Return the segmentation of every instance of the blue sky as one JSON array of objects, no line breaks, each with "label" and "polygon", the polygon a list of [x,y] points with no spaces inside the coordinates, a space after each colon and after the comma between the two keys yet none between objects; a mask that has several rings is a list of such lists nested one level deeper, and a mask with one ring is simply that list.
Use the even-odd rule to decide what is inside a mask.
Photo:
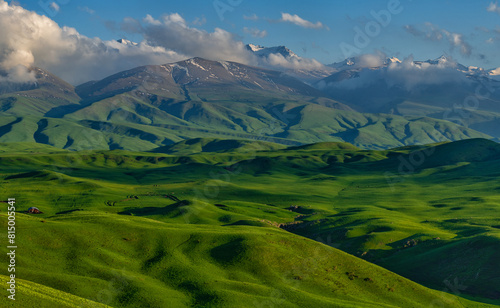
[{"label": "blue sky", "polygon": [[[347,1],[269,1],[256,0],[178,1],[154,1],[150,0],[113,2],[90,0],[86,1],[66,0],[46,1],[48,6],[52,1],[58,4],[59,10],[44,10],[37,0],[23,0],[17,2],[24,8],[42,13],[50,17],[60,25],[73,27],[83,35],[109,40],[124,37],[137,41],[142,39],[140,34],[127,33],[118,29],[113,29],[112,24],[119,24],[126,16],[140,20],[148,14],[155,18],[159,18],[164,14],[179,13],[191,26],[211,32],[217,27],[235,34],[245,43],[253,43],[268,46],[285,45],[301,56],[314,58],[323,63],[329,63],[342,60],[344,56],[339,45],[343,42],[353,45],[354,27],[364,28],[367,23],[374,20],[369,12],[374,11],[387,10],[388,0],[378,1],[355,0]],[[417,1],[401,0],[399,6],[403,12],[391,15],[391,22],[385,27],[381,27],[380,34],[370,38],[370,43],[361,49],[361,53],[369,53],[379,50],[388,54],[403,57],[413,54],[416,59],[434,58],[446,52],[465,64],[489,67],[499,67],[500,63],[496,56],[499,44],[494,31],[500,28],[500,11],[490,13],[487,9],[494,1]],[[441,31],[462,35],[465,43],[471,46],[470,56],[462,51],[446,39],[428,38],[424,35],[417,37],[405,30],[405,26],[420,27],[422,32],[433,31],[424,23],[429,23]],[[324,27],[308,28],[289,22],[279,22],[283,13],[295,15],[314,24],[320,22]],[[264,37],[252,36],[251,31],[255,32]]]}]

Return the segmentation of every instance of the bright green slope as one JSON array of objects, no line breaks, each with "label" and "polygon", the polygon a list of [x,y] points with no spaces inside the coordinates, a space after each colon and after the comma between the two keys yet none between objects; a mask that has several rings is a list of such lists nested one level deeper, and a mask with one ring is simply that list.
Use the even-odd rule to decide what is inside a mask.
[{"label": "bright green slope", "polygon": [[[109,306],[73,295],[59,290],[48,287],[42,284],[35,283],[21,279],[16,279],[16,290],[15,301],[9,300],[2,298],[2,307],[37,307],[41,308],[68,307],[104,308]],[[7,276],[0,275],[0,283],[5,287],[10,280]]]},{"label": "bright green slope", "polygon": [[[500,245],[499,189],[500,151],[498,144],[485,140],[472,140],[436,146],[403,148],[393,151],[363,151],[347,144],[326,143],[296,148],[256,151],[236,147],[234,152],[201,152],[190,155],[174,155],[118,151],[102,151],[23,154],[18,145],[13,145],[14,153],[0,154],[2,196],[16,198],[18,207],[18,266],[20,278],[84,298],[117,307],[428,307],[487,307],[480,301],[500,305],[497,258]],[[416,160],[418,149],[426,149],[425,158],[407,177],[397,177],[401,160]],[[37,216],[20,213],[31,206],[37,206],[45,213]],[[192,149],[201,149],[214,140],[199,140],[192,143]],[[1,210],[0,230],[6,230],[5,209]],[[187,201],[173,201],[166,194]],[[414,283],[396,273],[421,283]],[[385,266],[387,270],[366,261]]]}]

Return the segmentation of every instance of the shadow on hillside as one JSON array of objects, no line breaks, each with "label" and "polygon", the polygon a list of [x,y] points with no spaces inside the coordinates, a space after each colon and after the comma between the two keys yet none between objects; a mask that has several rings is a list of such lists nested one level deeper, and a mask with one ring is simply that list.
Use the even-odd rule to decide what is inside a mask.
[{"label": "shadow on hillside", "polygon": [[168,205],[164,207],[145,207],[128,209],[117,214],[123,215],[144,216],[162,215],[166,215],[175,214],[171,217],[176,217],[181,215],[184,213],[183,206],[187,206],[193,204],[187,200],[183,200],[178,202]]}]

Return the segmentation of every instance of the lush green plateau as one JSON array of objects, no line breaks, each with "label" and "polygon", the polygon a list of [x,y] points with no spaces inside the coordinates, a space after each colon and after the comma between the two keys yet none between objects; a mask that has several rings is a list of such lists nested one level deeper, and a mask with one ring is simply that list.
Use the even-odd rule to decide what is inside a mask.
[{"label": "lush green plateau", "polygon": [[[70,151],[33,143],[0,143],[0,187],[3,198],[16,198],[18,307],[98,307],[102,305],[117,307],[490,307],[500,305],[500,194],[500,145],[484,138],[379,151],[362,150],[348,143],[321,143],[288,147],[279,144],[238,140],[194,139],[144,152],[117,150]],[[7,205],[3,203],[0,213],[0,233],[6,239]],[[26,214],[30,206],[37,206],[43,214]],[[6,269],[8,260],[1,257],[0,266]],[[5,255],[7,245],[1,245],[0,252]]]}]

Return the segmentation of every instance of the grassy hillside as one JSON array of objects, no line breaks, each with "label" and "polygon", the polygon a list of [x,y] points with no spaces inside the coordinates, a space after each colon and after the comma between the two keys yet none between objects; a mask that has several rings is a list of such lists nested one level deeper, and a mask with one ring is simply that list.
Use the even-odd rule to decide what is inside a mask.
[{"label": "grassy hillside", "polygon": [[61,118],[28,115],[16,116],[5,113],[0,116],[0,142],[12,142],[17,141],[42,143],[69,150],[104,149],[119,149],[148,151],[161,146],[170,145],[187,139],[198,138],[235,139],[263,140],[288,145],[296,145],[320,142],[348,142],[364,149],[384,149],[408,145],[476,138],[489,138],[489,136],[447,121],[427,118],[406,118],[399,116],[379,114],[363,114],[310,103],[301,103],[290,101],[262,103],[228,102],[211,103],[199,102],[164,102],[160,100],[148,101],[127,94],[96,102]]},{"label": "grassy hillside", "polygon": [[[17,224],[19,278],[55,290],[59,298],[86,299],[116,307],[382,307],[486,307],[488,303],[500,305],[497,257],[500,248],[498,181],[500,166],[499,145],[480,139],[425,147],[424,162],[417,165],[420,148],[414,147],[385,151],[366,151],[341,143],[328,143],[283,149],[262,148],[262,143],[251,144],[245,141],[222,142],[225,147],[203,148],[214,142],[219,146],[221,141],[200,139],[185,143],[191,156],[178,145],[178,154],[108,151],[61,152],[23,150],[21,145],[12,145],[13,151],[0,153],[2,196],[17,198]],[[23,212],[31,206],[38,206],[44,214],[30,215]],[[6,209],[0,210],[0,230],[6,230]],[[19,291],[19,298],[26,301],[36,298]],[[241,146],[254,147],[256,151],[242,151]],[[406,169],[401,167],[407,160],[414,168]],[[451,162],[444,153],[454,154]]]},{"label": "grassy hillside", "polygon": [[409,145],[477,138],[492,138],[487,134],[495,135],[495,124],[498,119],[488,114],[476,114],[469,126],[446,121],[447,117],[429,118],[437,116],[427,113],[412,113],[398,114],[386,109],[380,114],[360,113],[337,101],[330,99],[322,92],[283,73],[231,62],[215,61],[196,58],[159,66],[145,66],[118,73],[99,81],[88,82],[75,88],[47,72],[36,68],[37,83],[18,89],[0,89],[0,142],[35,142],[69,150],[116,150],[149,151],[161,146],[168,146],[186,140],[195,138],[260,140],[287,145],[297,145],[324,142],[347,142],[364,149],[385,149]]},{"label": "grassy hillside", "polygon": [[[2,303],[2,307],[31,307],[50,308],[59,307],[63,308],[78,307],[100,307],[104,308],[109,306],[93,301],[86,299],[55,289],[43,285],[20,279],[16,280],[16,289],[17,289],[15,302],[10,300],[8,301],[4,298]],[[4,286],[9,282],[9,278],[6,276],[0,275],[0,281]]]}]

